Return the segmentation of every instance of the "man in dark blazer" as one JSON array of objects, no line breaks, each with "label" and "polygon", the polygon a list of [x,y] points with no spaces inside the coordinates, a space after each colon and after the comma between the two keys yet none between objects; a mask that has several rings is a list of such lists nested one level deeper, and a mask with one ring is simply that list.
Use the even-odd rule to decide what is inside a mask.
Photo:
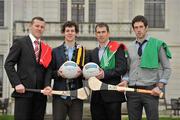
[{"label": "man in dark blazer", "polygon": [[[124,47],[119,45],[117,42],[109,40],[109,28],[107,24],[105,23],[100,23],[96,25],[95,30],[96,34],[96,38],[99,44],[99,46],[94,49],[90,55],[90,61],[93,62],[97,63],[101,68],[100,72],[96,77],[103,82],[109,84],[118,85],[121,81],[121,76],[125,74],[127,69],[127,62],[125,56]],[[104,90],[102,91],[94,91],[92,92],[91,103],[91,110],[92,120],[121,120],[121,103],[125,101],[125,97],[123,92],[111,91]],[[113,51],[111,51],[111,48],[113,48]]]},{"label": "man in dark blazer", "polygon": [[[44,79],[45,75],[46,69],[41,63],[40,65],[41,48],[41,44],[40,46],[41,40],[41,35],[43,34],[45,27],[45,22],[43,18],[39,17],[34,17],[31,22],[30,25],[30,33],[29,35],[22,38],[17,39],[13,41],[13,44],[6,59],[5,64],[4,66],[10,82],[13,88],[14,88],[14,91],[11,96],[15,98],[15,105],[14,116],[15,120],[43,120],[44,118],[45,111],[47,98],[45,95],[38,93],[26,92],[25,89],[27,88],[40,89],[44,89],[45,87]],[[35,52],[36,46],[37,47],[36,54]],[[37,41],[37,44],[34,43],[34,41]],[[17,65],[17,68],[14,66]]]},{"label": "man in dark blazer", "polygon": [[[85,63],[85,48],[81,45],[77,43],[77,41],[76,36],[77,36],[79,32],[79,28],[77,24],[72,21],[68,21],[63,24],[63,25],[61,29],[61,32],[64,37],[64,42],[60,45],[52,50],[52,60],[47,73],[46,78],[47,84],[49,81],[49,87],[50,85],[52,77],[54,79],[53,90],[58,90],[62,91],[67,90],[75,90],[82,87],[83,86],[82,77],[82,73],[81,69],[82,69]],[[53,95],[53,120],[66,120],[67,115],[68,116],[70,120],[82,120],[83,110],[83,101],[77,98],[68,96]],[[62,67],[61,66],[67,61],[71,61],[75,62],[78,66],[78,71],[73,79],[69,79],[64,75],[62,71]]]}]

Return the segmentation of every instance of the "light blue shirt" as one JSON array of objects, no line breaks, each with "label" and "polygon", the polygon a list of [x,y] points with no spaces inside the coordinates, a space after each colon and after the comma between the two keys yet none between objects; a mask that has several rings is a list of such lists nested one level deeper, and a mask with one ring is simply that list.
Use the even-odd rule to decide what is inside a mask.
[{"label": "light blue shirt", "polygon": [[68,56],[68,60],[72,60],[73,54],[73,53],[75,49],[74,47],[68,47],[66,44],[65,46],[67,51],[66,51]]},{"label": "light blue shirt", "polygon": [[[68,56],[68,60],[71,61],[73,56],[73,53],[75,49],[75,47],[68,47],[66,44],[65,46],[67,51],[66,51]],[[66,96],[60,96],[64,99],[66,99],[68,97]],[[73,97],[71,97],[71,99],[76,99]]]}]

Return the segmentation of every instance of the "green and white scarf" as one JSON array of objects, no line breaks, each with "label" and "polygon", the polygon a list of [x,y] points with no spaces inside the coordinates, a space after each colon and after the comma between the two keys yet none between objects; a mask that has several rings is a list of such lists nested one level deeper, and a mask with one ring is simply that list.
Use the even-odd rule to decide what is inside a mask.
[{"label": "green and white scarf", "polygon": [[122,46],[125,52],[126,57],[127,55],[127,49],[125,45],[121,43],[120,45],[118,42],[114,41],[110,41],[106,47],[100,62],[100,67],[106,70],[115,68],[115,54],[119,47]]}]

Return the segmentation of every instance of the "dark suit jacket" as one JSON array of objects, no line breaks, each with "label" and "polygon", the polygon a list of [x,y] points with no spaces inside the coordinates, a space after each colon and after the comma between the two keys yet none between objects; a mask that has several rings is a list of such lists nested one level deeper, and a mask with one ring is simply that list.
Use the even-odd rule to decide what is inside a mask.
[{"label": "dark suit jacket", "polygon": [[[19,84],[22,84],[26,87],[24,88],[43,89],[44,87],[44,80],[46,69],[41,65],[36,62],[34,50],[31,40],[29,36],[27,36],[22,38],[14,40],[13,44],[6,59],[5,64],[4,66],[10,82],[12,86],[13,87],[14,87]],[[30,97],[34,94],[30,92],[23,93],[25,94],[20,94],[14,91],[12,95],[14,97]],[[17,68],[14,66],[17,65]],[[41,49],[40,52],[41,54]]]},{"label": "dark suit jacket", "polygon": [[[104,70],[105,76],[103,77],[105,78],[100,80],[103,82],[109,84],[116,85],[121,82],[121,77],[126,73],[127,67],[127,59],[125,58],[125,54],[123,49],[120,47],[115,54],[115,67],[114,69]],[[106,102],[118,102],[116,101],[124,102],[125,100],[125,98],[124,93],[122,93],[115,91],[109,91],[106,90],[102,91],[93,91],[92,94],[91,102],[100,102],[102,101],[98,101],[100,97]],[[92,50],[89,58],[91,62],[94,62],[100,65],[100,63],[98,55],[99,48],[94,48],[96,49]]]},{"label": "dark suit jacket", "polygon": [[[52,54],[52,60],[50,66],[49,65],[46,77],[46,86],[49,86],[51,82],[51,78],[55,79],[54,80],[54,84],[53,89],[56,90],[65,90],[69,89],[67,87],[66,79],[62,77],[57,75],[57,72],[61,65],[66,61],[67,61],[64,48],[64,47],[63,43],[62,45],[58,47],[53,49]],[[73,87],[74,88],[70,88],[70,90],[74,90],[82,87],[83,86],[82,79],[83,79],[82,76],[79,77],[75,79],[72,79]],[[75,60],[77,57],[77,52],[75,49]],[[58,97],[60,96],[56,96],[54,97]],[[81,68],[83,67],[81,66],[80,66]]]}]

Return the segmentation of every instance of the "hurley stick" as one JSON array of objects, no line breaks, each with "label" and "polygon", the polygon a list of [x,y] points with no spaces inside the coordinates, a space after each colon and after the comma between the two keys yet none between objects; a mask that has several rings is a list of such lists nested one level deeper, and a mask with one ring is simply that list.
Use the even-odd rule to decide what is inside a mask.
[{"label": "hurley stick", "polygon": [[[110,90],[123,91],[136,92],[148,94],[152,94],[152,90],[139,89],[124,87],[119,87],[121,86],[107,84],[102,82],[95,77],[92,77],[88,79],[88,82],[89,88],[93,90],[93,91],[104,90]],[[161,92],[159,96],[161,99],[163,96],[163,92]]]},{"label": "hurley stick", "polygon": [[[51,93],[55,95],[57,95],[70,96],[75,97],[79,99],[83,100],[87,99],[90,93],[90,92],[89,88],[85,87],[83,87],[76,90],[68,91],[62,91],[52,90],[52,92]],[[44,90],[36,89],[30,89],[26,88],[26,91],[33,92],[44,93]]]}]

